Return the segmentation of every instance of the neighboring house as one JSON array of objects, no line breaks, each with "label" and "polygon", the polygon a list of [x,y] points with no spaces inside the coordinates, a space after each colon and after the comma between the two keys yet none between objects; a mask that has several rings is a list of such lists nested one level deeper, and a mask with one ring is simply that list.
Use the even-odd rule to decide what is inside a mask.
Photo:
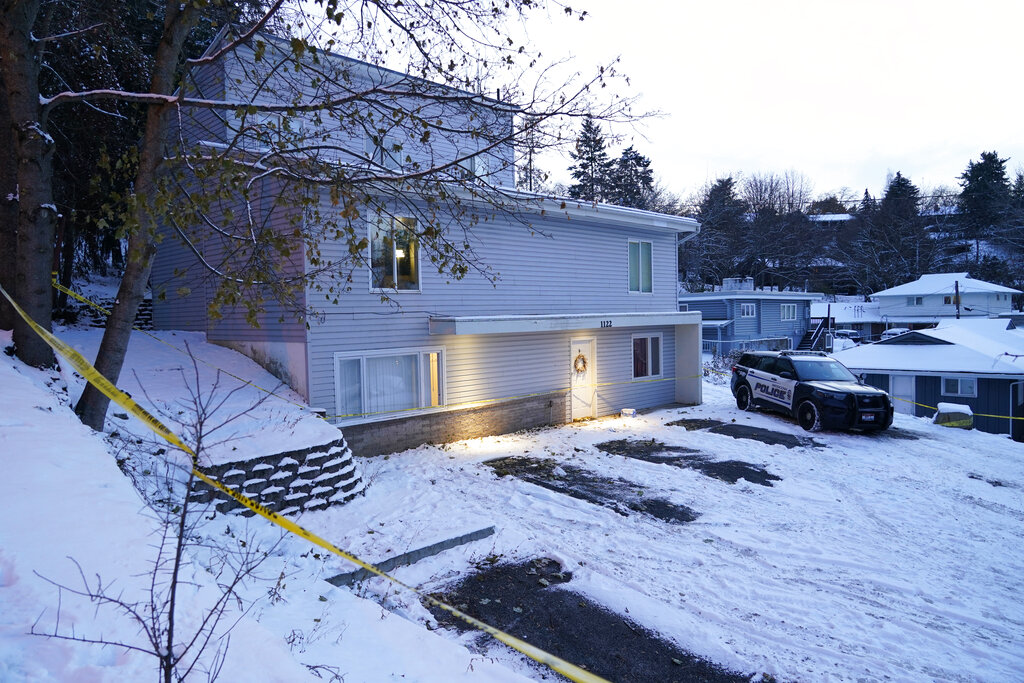
[{"label": "neighboring house", "polygon": [[811,316],[812,320],[831,318],[833,329],[841,329],[856,330],[864,341],[877,340],[886,327],[881,318],[878,301],[816,301],[811,304]]},{"label": "neighboring house", "polygon": [[941,320],[956,317],[958,310],[960,318],[973,317],[993,317],[1012,311],[1012,295],[1022,293],[1018,290],[971,278],[965,272],[922,275],[918,280],[872,294],[871,299],[878,303],[880,320],[888,327],[905,327],[914,328],[933,325]]},{"label": "neighboring house", "polygon": [[[242,351],[275,373],[340,426],[357,456],[391,452],[427,442],[441,442],[617,413],[624,408],[643,408],[672,403],[701,403],[700,313],[680,313],[676,307],[677,239],[700,229],[696,220],[627,208],[516,195],[510,149],[492,149],[485,164],[491,184],[501,185],[508,211],[478,200],[473,209],[484,218],[473,224],[448,220],[454,242],[471,247],[477,259],[501,275],[495,284],[472,268],[460,281],[440,272],[425,256],[412,230],[415,199],[396,192],[386,214],[369,214],[356,225],[367,240],[364,265],[356,265],[347,291],[334,296],[307,287],[300,301],[320,314],[303,321],[272,307],[253,328],[240,312],[225,308],[223,318],[214,320],[206,313],[213,287],[197,276],[192,253],[172,237],[161,242],[150,281],[157,292],[153,322],[160,329],[203,329],[210,341]],[[435,148],[421,146],[404,144],[402,154],[430,160],[459,153],[450,140]],[[322,260],[346,261],[348,244],[327,240],[321,244]],[[363,78],[382,81],[407,76],[359,63]],[[498,126],[512,128],[513,109],[503,104],[490,112]],[[226,76],[207,65],[202,76],[207,89],[222,87]],[[226,133],[207,120],[202,133],[214,144]],[[298,248],[292,271],[310,273],[312,266]],[[276,229],[287,230],[290,216],[269,215]],[[473,106],[488,106],[482,97],[474,97]],[[330,198],[325,195],[320,206],[330,211]]]},{"label": "neighboring house", "polygon": [[754,290],[752,278],[744,280],[728,279],[723,283],[723,289],[719,291],[680,294],[677,301],[680,311],[699,311],[703,319],[703,331],[702,348],[704,352],[723,356],[734,350],[765,349],[771,350],[796,349],[809,332],[810,302],[823,296],[818,293]]},{"label": "neighboring house", "polygon": [[1015,440],[1024,442],[1024,418],[1024,410],[1024,330],[1016,329],[1008,319],[975,318],[943,319],[935,328],[912,331],[894,338],[838,352],[833,355],[856,374],[865,373],[867,383],[887,391],[893,396],[897,412],[931,418],[939,402],[967,404],[975,414],[974,426],[983,431],[1012,435]]},{"label": "neighboring house", "polygon": [[984,318],[1010,315],[1012,310],[1012,295],[1021,293],[1014,289],[970,278],[966,273],[923,274],[918,280],[872,294],[869,301],[845,302],[814,302],[811,313],[812,319],[823,319],[830,315],[834,328],[858,330],[865,341],[879,339],[882,332],[893,327],[915,329],[931,327],[947,319],[955,319],[957,314],[957,289],[959,288],[960,318]]}]

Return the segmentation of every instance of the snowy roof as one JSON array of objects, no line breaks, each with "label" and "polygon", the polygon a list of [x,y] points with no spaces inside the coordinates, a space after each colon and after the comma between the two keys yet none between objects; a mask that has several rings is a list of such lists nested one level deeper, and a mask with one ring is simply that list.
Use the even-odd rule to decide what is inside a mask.
[{"label": "snowy roof", "polygon": [[734,299],[741,299],[748,300],[752,299],[815,300],[824,297],[823,293],[817,292],[776,291],[764,290],[748,290],[738,289],[736,290],[726,290],[703,292],[683,292],[678,295],[678,302],[689,302],[701,300]]},{"label": "snowy roof", "polygon": [[854,371],[889,370],[909,370],[923,372],[939,372],[1006,375],[1024,375],[1024,331],[1017,329],[1007,329],[1009,322],[1004,319],[962,319],[945,321],[935,329],[917,330],[913,333],[948,342],[944,344],[916,344],[884,342],[868,344],[834,353],[836,358]]},{"label": "snowy roof", "polygon": [[885,296],[898,296],[944,294],[953,294],[958,282],[960,294],[972,292],[1007,293],[1020,294],[1018,290],[979,280],[968,277],[966,272],[958,273],[942,273],[922,275],[918,280],[874,293],[872,297]]},{"label": "snowy roof", "polygon": [[806,216],[810,222],[843,222],[852,220],[853,216],[848,213],[841,213],[839,214],[815,214]]},{"label": "snowy roof", "polygon": [[823,318],[829,315],[839,324],[882,322],[878,302],[866,302],[862,301],[850,302],[837,302],[817,301],[811,303],[811,318]]}]

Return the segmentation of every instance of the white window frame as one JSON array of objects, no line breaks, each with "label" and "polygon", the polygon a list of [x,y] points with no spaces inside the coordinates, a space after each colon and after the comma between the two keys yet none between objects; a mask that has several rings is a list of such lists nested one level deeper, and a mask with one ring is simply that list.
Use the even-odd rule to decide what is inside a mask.
[{"label": "white window frame", "polygon": [[[978,378],[974,377],[953,377],[944,376],[940,377],[941,383],[940,390],[941,396],[968,397],[977,397],[977,392]],[[957,382],[957,393],[949,393],[946,389],[946,381],[953,381]],[[969,388],[965,392],[964,383],[969,382]]]},{"label": "white window frame", "polygon": [[[371,421],[375,419],[389,419],[398,415],[439,410],[446,407],[447,397],[446,346],[416,347],[381,350],[369,350],[350,352],[334,352],[333,363],[335,398],[335,415],[345,415],[345,409],[342,405],[341,373],[339,371],[339,361],[359,359],[360,385],[360,404],[364,411],[369,399],[367,385],[364,379],[366,372],[366,360],[375,357],[416,355],[418,381],[416,407],[409,409],[402,409],[374,414],[366,413],[349,417],[339,417],[336,421],[340,424],[355,422]],[[430,354],[438,354],[438,406],[428,405],[430,390],[430,380],[429,365]]]},{"label": "white window frame", "polygon": [[740,303],[740,318],[756,318],[756,303]]},{"label": "white window frame", "polygon": [[923,297],[919,296],[906,296],[907,306],[911,307],[916,306],[923,306]]},{"label": "white window frame", "polygon": [[[784,322],[789,321],[797,321],[797,303],[782,303],[780,306],[780,320]],[[786,310],[791,311],[791,315],[787,316],[786,314]]]},{"label": "white window frame", "polygon": [[390,136],[385,135],[375,136],[367,131],[365,139],[364,149],[366,156],[375,166],[391,171],[401,171],[404,165],[401,156],[402,152],[395,152],[394,147],[400,144],[398,140]]},{"label": "white window frame", "polygon": [[682,312],[687,312],[689,311],[688,306],[688,304],[684,303],[680,304],[679,305],[679,311]]},{"label": "white window frame", "polygon": [[417,238],[416,247],[415,262],[417,270],[416,277],[416,287],[400,289],[397,287],[398,279],[398,248],[392,248],[391,277],[395,283],[395,287],[377,287],[374,281],[373,262],[373,246],[375,237],[382,225],[388,224],[393,235],[395,222],[404,219],[413,221],[414,224],[419,223],[415,217],[403,216],[393,216],[385,214],[379,214],[369,222],[368,244],[367,248],[368,256],[366,261],[369,267],[369,290],[374,293],[401,294],[422,292],[422,274],[421,248]]},{"label": "white window frame", "polygon": [[[663,333],[639,333],[631,335],[630,352],[630,365],[631,375],[634,380],[640,379],[644,380],[661,378],[664,374],[664,352]],[[653,355],[651,339],[658,338],[658,352],[657,357],[658,373],[639,376],[635,375],[635,369],[636,365],[634,355],[635,353],[634,346],[637,339],[647,339],[646,347],[648,356],[647,360],[649,369],[652,364]]]},{"label": "white window frame", "polygon": [[[630,239],[627,243],[627,289],[630,294],[653,294],[653,242],[646,240],[636,240]],[[637,266],[638,270],[637,275],[637,289],[633,288],[631,283],[632,265],[629,254],[633,244],[637,245],[638,261]],[[643,255],[644,253],[643,246],[648,244],[649,260],[647,266],[647,270],[650,280],[650,289],[644,290],[644,262]]]}]

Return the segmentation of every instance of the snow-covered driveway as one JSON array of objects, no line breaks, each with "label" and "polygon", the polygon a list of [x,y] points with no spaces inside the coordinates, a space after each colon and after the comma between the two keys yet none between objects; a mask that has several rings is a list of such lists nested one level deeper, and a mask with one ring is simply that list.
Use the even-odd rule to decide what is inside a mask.
[{"label": "snow-covered driveway", "polygon": [[[570,587],[668,637],[684,649],[741,672],[766,672],[786,680],[1024,680],[1024,445],[994,435],[945,429],[900,414],[890,434],[867,435],[827,432],[814,436],[824,447],[787,447],[665,424],[680,418],[712,418],[805,436],[796,424],[780,416],[736,411],[726,386],[705,385],[705,405],[419,449],[363,462],[367,495],[344,507],[305,516],[302,523],[373,561],[493,524],[495,536],[396,571],[401,578],[432,590],[473,571],[472,564],[494,553],[509,561],[544,556],[556,558],[574,572]],[[632,482],[637,494],[663,498],[701,513],[695,522],[673,525],[638,513],[629,516],[510,477],[500,477],[482,461],[522,455],[552,458],[595,473]],[[762,466],[782,479],[769,488],[742,480],[733,485],[690,469],[605,454],[594,445],[612,439],[648,439],[691,448],[717,460],[740,460]],[[388,593],[387,604],[416,618],[430,619],[413,597],[392,592],[376,579],[368,590]]]}]

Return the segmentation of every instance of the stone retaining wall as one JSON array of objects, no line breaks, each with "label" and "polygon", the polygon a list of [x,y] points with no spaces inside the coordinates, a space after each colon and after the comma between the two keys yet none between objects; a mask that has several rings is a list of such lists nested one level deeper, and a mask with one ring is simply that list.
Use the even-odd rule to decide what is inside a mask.
[{"label": "stone retaining wall", "polygon": [[513,432],[527,429],[565,423],[567,413],[567,392],[553,392],[546,394],[501,402],[470,409],[419,413],[399,418],[345,426],[344,431],[353,453],[360,457],[394,453],[428,443],[445,443],[458,440]]},{"label": "stone retaining wall", "polygon": [[[353,461],[352,453],[343,437],[323,445],[204,468],[206,474],[277,513],[287,515],[306,510],[323,509],[346,502],[362,491],[364,486]],[[247,516],[254,514],[201,481],[196,481],[189,499],[197,503],[214,503],[218,512],[240,511]]]}]

